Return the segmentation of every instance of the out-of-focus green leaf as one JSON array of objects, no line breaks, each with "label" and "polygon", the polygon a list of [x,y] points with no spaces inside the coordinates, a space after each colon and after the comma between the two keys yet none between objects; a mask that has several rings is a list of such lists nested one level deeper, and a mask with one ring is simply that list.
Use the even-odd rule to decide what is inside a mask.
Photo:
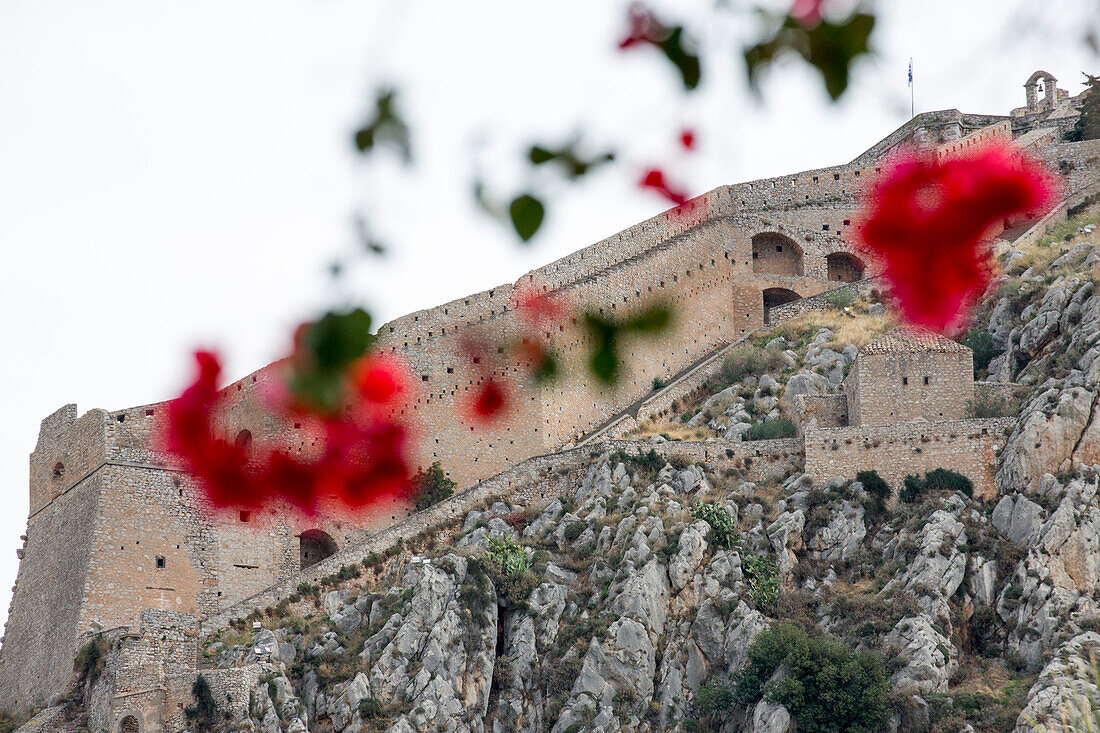
[{"label": "out-of-focus green leaf", "polygon": [[509,206],[509,214],[513,225],[517,233],[524,242],[529,241],[539,229],[544,219],[545,211],[543,204],[537,199],[529,194],[522,194],[514,199]]},{"label": "out-of-focus green leaf", "polygon": [[618,324],[590,311],[584,317],[585,325],[592,339],[592,352],[589,359],[589,368],[594,377],[605,384],[613,384],[618,380],[621,363],[618,351],[620,337],[625,333],[637,333],[653,335],[667,328],[671,321],[672,312],[667,305],[656,305]]},{"label": "out-of-focus green leaf", "polygon": [[576,150],[577,141],[575,140],[556,150],[535,144],[529,149],[528,158],[533,165],[541,165],[546,163],[557,162],[567,177],[572,180],[586,175],[590,170],[603,164],[614,160],[615,156],[613,152],[607,152],[591,158],[583,159]]},{"label": "out-of-focus green leaf", "polygon": [[384,244],[371,234],[366,221],[362,216],[355,216],[355,225],[357,237],[361,245],[367,252],[376,256],[383,256],[386,252],[386,248]]},{"label": "out-of-focus green leaf", "polygon": [[848,89],[851,66],[861,56],[870,54],[869,38],[875,24],[875,15],[863,12],[855,12],[842,22],[836,23],[824,20],[808,30],[789,15],[772,37],[745,50],[744,55],[750,86],[757,88],[760,73],[778,57],[789,52],[796,53],[821,73],[827,93],[835,101]]},{"label": "out-of-focus green leaf", "polygon": [[389,144],[399,152],[406,163],[411,162],[411,150],[409,128],[396,112],[395,101],[396,93],[392,88],[379,91],[375,101],[375,109],[371,118],[354,134],[354,143],[359,152],[366,154],[371,152],[378,143]]},{"label": "out-of-focus green leaf", "polygon": [[659,47],[671,63],[675,65],[680,73],[685,88],[690,91],[697,87],[701,79],[701,69],[699,57],[689,49],[681,25],[672,28],[668,36],[660,42]]},{"label": "out-of-focus green leaf", "polygon": [[666,305],[659,305],[651,308],[625,322],[623,326],[623,330],[645,333],[659,332],[668,326],[671,320],[671,311]]},{"label": "out-of-focus green leaf", "polygon": [[359,307],[345,313],[330,311],[314,323],[308,326],[304,338],[304,345],[313,356],[319,369],[338,371],[343,369],[359,358],[365,355],[374,339],[370,331],[372,319],[369,313]]},{"label": "out-of-focus green leaf", "polygon": [[533,145],[530,149],[529,154],[529,158],[532,163],[536,165],[551,161],[555,158],[555,154],[547,149],[537,145]]},{"label": "out-of-focus green leaf", "polygon": [[331,413],[337,413],[344,401],[349,367],[368,352],[376,337],[370,332],[372,317],[360,307],[346,312],[330,311],[313,323],[304,325],[298,336],[298,350],[290,361],[286,384],[298,402]]},{"label": "out-of-focus green leaf", "polygon": [[558,361],[555,355],[550,351],[546,351],[543,356],[540,362],[536,365],[531,374],[532,379],[539,384],[547,383],[553,380],[557,377],[559,369]]}]

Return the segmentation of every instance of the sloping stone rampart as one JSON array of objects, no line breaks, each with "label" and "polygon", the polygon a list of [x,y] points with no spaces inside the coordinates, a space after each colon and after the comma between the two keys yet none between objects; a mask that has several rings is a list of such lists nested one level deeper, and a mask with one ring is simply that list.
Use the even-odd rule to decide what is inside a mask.
[{"label": "sloping stone rampart", "polygon": [[729,467],[744,470],[748,480],[761,480],[783,476],[802,465],[803,457],[800,441],[795,438],[738,443],[721,441],[701,442],[673,442],[655,445],[645,441],[604,441],[597,445],[580,447],[529,459],[500,474],[412,516],[322,561],[202,622],[202,634],[210,635],[226,627],[233,620],[273,605],[295,593],[301,583],[315,583],[347,566],[361,562],[373,553],[382,553],[399,542],[407,543],[418,535],[434,528],[445,528],[462,521],[469,512],[499,497],[535,511],[564,493],[576,488],[576,472],[601,453],[619,451],[631,456],[648,453],[651,449],[665,459],[678,458],[693,462],[705,462],[719,468]]}]

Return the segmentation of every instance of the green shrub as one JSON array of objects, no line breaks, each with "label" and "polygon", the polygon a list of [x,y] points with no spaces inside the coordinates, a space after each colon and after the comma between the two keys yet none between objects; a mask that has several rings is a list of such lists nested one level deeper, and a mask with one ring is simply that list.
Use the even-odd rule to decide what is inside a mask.
[{"label": "green shrub", "polygon": [[568,542],[573,542],[583,533],[587,526],[584,522],[576,521],[571,523],[565,528],[564,535],[564,539]]},{"label": "green shrub", "polygon": [[777,609],[780,587],[780,583],[777,566],[769,558],[759,555],[746,553],[741,556],[742,570],[749,588],[750,599],[757,609],[767,614],[773,613]]},{"label": "green shrub", "polygon": [[365,720],[376,719],[382,717],[382,706],[378,699],[371,697],[365,697],[360,700],[359,705],[359,709],[360,717]]},{"label": "green shrub", "polygon": [[857,472],[856,479],[863,487],[868,494],[879,501],[884,501],[890,497],[890,488],[884,479],[880,476],[876,470]]},{"label": "green shrub", "polygon": [[786,418],[780,418],[770,423],[762,422],[753,424],[746,436],[746,439],[751,441],[794,437],[796,433],[796,429],[792,421]]},{"label": "green shrub", "polygon": [[974,377],[978,378],[980,374],[987,369],[991,360],[1000,354],[1001,350],[996,347],[992,336],[987,329],[977,329],[969,332],[958,341],[973,351],[973,369]]},{"label": "green shrub", "polygon": [[957,472],[942,468],[938,468],[925,474],[924,482],[926,489],[934,491],[941,490],[955,492],[960,492],[970,498],[973,494],[973,486],[969,478]]},{"label": "green shrub", "polygon": [[1010,400],[1003,396],[987,390],[975,390],[974,397],[966,402],[967,416],[974,418],[988,418],[1009,417],[1016,414],[1018,406],[1015,400]]},{"label": "green shrub", "polygon": [[939,491],[960,492],[970,498],[973,494],[973,488],[971,480],[964,475],[948,469],[938,468],[925,474],[923,479],[914,475],[906,476],[903,489],[899,493],[899,498],[904,502],[913,502],[929,491]]},{"label": "green shrub", "polygon": [[641,471],[656,473],[663,467],[665,462],[657,453],[652,447],[646,454],[640,451],[635,455],[631,455],[621,452],[614,453],[611,458],[613,462],[621,462],[628,466],[631,466]]},{"label": "green shrub", "polygon": [[441,462],[435,461],[427,470],[419,469],[414,480],[414,499],[416,511],[421,511],[454,495],[455,482],[447,477],[441,466]]},{"label": "green shrub", "polygon": [[[763,698],[786,706],[796,720],[800,733],[874,733],[885,729],[888,715],[886,706],[887,676],[881,655],[873,652],[856,652],[837,640],[822,636],[812,637],[792,624],[778,624],[760,633],[749,647],[747,666],[735,676],[736,683],[735,698],[742,704],[751,706]],[[786,673],[779,679],[770,679],[781,667]]]},{"label": "green shrub", "polygon": [[716,729],[730,717],[736,703],[732,689],[720,679],[711,678],[696,690],[694,705],[694,712],[706,725],[707,729]]},{"label": "green shrub", "polygon": [[79,676],[93,686],[101,673],[105,662],[105,654],[109,648],[109,642],[97,636],[85,644],[79,651],[76,658],[75,665]]},{"label": "green shrub", "polygon": [[748,344],[742,344],[734,349],[724,358],[718,375],[721,382],[727,386],[740,381],[746,376],[781,370],[787,366],[781,351],[774,349],[767,349]]},{"label": "green shrub", "polygon": [[692,507],[692,516],[697,519],[702,519],[711,527],[707,537],[713,549],[720,549],[733,550],[740,546],[740,540],[735,521],[726,509],[716,504],[703,504]]},{"label": "green shrub", "polygon": [[511,540],[488,537],[489,550],[486,555],[486,563],[500,596],[513,605],[523,607],[537,583],[537,578],[531,570],[523,547]]},{"label": "green shrub", "polygon": [[204,676],[199,674],[192,686],[192,694],[195,704],[186,708],[184,712],[188,721],[201,731],[209,730],[217,722],[218,712],[209,684]]},{"label": "green shrub", "polygon": [[918,498],[924,491],[924,484],[920,477],[911,474],[906,476],[903,482],[903,487],[899,492],[899,496],[900,500],[907,503],[912,502]]},{"label": "green shrub", "polygon": [[856,294],[849,288],[840,288],[826,294],[823,299],[832,307],[836,309],[841,310],[851,305],[856,300]]},{"label": "green shrub", "polygon": [[658,377],[655,377],[652,382],[652,387],[653,391],[657,391],[661,389],[667,385],[666,381]]}]

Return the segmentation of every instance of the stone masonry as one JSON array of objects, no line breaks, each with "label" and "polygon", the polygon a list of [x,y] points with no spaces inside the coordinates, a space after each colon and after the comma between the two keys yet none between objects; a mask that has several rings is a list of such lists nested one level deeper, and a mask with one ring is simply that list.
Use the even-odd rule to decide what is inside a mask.
[{"label": "stone masonry", "polygon": [[[1046,96],[1009,115],[971,115],[952,110],[920,114],[848,164],[721,187],[503,285],[394,320],[378,329],[378,347],[405,360],[420,388],[398,410],[424,437],[417,458],[423,467],[438,459],[462,489],[482,487],[533,463],[550,472],[571,454],[560,452],[646,399],[655,378],[666,380],[784,314],[795,314],[801,300],[874,274],[849,238],[861,194],[886,155],[904,145],[944,146],[944,154],[963,154],[973,141],[1008,137],[1061,172],[1069,198],[1094,181],[1089,169],[1100,153],[1095,142],[1065,144],[1051,130],[1071,124],[1080,98],[1070,99],[1040,75]],[[278,506],[262,512],[216,513],[151,443],[165,403],[110,412],[67,405],[44,419],[30,463],[30,514],[0,656],[0,709],[46,702],[67,685],[81,640],[122,628],[142,630],[121,648],[155,657],[146,687],[130,672],[117,704],[98,719],[114,733],[130,716],[141,730],[171,730],[193,675],[148,639],[195,633],[195,625],[272,595],[304,575],[321,572],[346,553],[385,542],[397,528],[423,520],[398,503],[354,520],[322,516],[306,523]],[[766,449],[715,445],[682,446],[691,457],[779,473],[801,462],[822,475],[897,459],[905,450],[928,457],[934,445],[987,459],[995,443],[996,427],[959,420],[968,360],[962,353],[889,355],[858,370],[845,409],[822,404],[820,414],[843,413],[849,427],[804,427],[803,438]],[[672,305],[677,321],[660,339],[624,342],[625,371],[616,390],[601,389],[582,377],[590,337],[575,318],[537,336],[562,356],[563,378],[534,390],[523,384],[528,364],[503,358],[474,370],[462,348],[470,337],[498,343],[524,335],[515,302],[517,289],[552,294],[568,304],[619,319],[657,302]],[[220,429],[228,439],[252,439],[304,450],[307,438],[299,425],[275,421],[259,404],[266,385],[281,377],[277,362],[224,387],[228,405]],[[495,430],[474,430],[457,417],[488,372],[524,397],[508,420]],[[903,414],[862,396],[884,381],[917,396]],[[215,680],[231,698],[244,681]],[[897,377],[918,381],[899,387]],[[932,422],[894,424],[916,418]]]}]

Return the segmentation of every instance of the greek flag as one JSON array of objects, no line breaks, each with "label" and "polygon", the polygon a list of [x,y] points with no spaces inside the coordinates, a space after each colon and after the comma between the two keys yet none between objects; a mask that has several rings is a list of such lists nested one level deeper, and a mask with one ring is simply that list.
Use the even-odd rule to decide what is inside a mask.
[{"label": "greek flag", "polygon": [[910,59],[908,70],[908,83],[911,87],[913,83],[913,61],[914,60]]}]

